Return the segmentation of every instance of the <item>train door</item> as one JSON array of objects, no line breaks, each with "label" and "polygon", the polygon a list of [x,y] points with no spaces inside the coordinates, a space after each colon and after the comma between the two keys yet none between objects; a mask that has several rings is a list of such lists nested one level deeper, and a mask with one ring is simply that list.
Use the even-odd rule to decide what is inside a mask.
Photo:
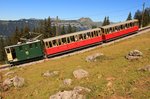
[{"label": "train door", "polygon": [[12,52],[11,54],[11,49],[9,48],[5,48],[5,50],[7,57],[8,61],[12,61],[13,59]]}]

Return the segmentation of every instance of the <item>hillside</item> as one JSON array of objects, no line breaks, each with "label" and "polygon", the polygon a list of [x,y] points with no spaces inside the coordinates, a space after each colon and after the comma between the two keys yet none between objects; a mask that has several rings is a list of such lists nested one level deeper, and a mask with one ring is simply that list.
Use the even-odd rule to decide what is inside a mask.
[{"label": "hillside", "polygon": [[[68,90],[72,90],[76,86],[82,86],[91,89],[91,92],[86,95],[86,99],[97,99],[101,98],[106,99],[148,99],[150,96],[149,90],[150,86],[150,71],[138,71],[139,68],[150,64],[150,45],[149,47],[150,41],[150,32],[147,33],[143,34],[130,39],[119,42],[108,46],[96,48],[96,49],[83,53],[58,59],[46,61],[42,63],[36,64],[30,66],[17,68],[18,67],[14,67],[9,70],[15,73],[11,74],[10,78],[16,75],[25,78],[25,85],[21,88],[16,88],[12,87],[9,91],[2,93],[5,99],[49,99],[50,95],[57,93],[59,91]],[[125,58],[129,51],[134,50],[135,48],[143,53],[143,57],[138,60],[130,61]],[[73,71],[77,69],[83,69],[89,72],[89,76],[87,78],[78,80],[73,75]],[[98,58],[96,62],[86,62],[85,59],[88,56],[95,53],[103,53],[105,57]],[[52,77],[43,77],[42,74],[48,70],[53,71],[59,71],[59,75]],[[71,78],[73,82],[70,86],[65,86],[62,81],[67,78]],[[8,77],[4,76],[4,80]],[[4,74],[8,71],[6,71],[2,73]]]}]

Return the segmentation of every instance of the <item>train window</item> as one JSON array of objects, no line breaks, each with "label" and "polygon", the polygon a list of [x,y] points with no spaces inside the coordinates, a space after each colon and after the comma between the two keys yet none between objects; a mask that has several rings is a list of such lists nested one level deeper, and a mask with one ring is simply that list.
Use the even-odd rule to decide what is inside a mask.
[{"label": "train window", "polygon": [[45,46],[48,48],[49,47],[48,42],[45,42]]},{"label": "train window", "polygon": [[83,38],[86,39],[86,34],[87,33],[83,34]]},{"label": "train window", "polygon": [[58,45],[61,45],[61,39],[58,39],[57,42]]},{"label": "train window", "polygon": [[121,25],[120,28],[123,29],[123,25]]},{"label": "train window", "polygon": [[98,34],[98,31],[95,31],[95,35],[97,38]]},{"label": "train window", "polygon": [[113,26],[112,29],[113,33],[115,30],[115,28]]},{"label": "train window", "polygon": [[108,34],[108,29],[104,30],[106,31],[106,34]]},{"label": "train window", "polygon": [[62,38],[62,43],[65,44],[66,44],[66,38]]},{"label": "train window", "polygon": [[75,35],[75,41],[78,41],[79,40],[79,36],[77,35]]},{"label": "train window", "polygon": [[73,36],[70,37],[71,42],[75,42],[75,37]]},{"label": "train window", "polygon": [[49,41],[49,46],[52,47],[52,43],[53,42]]},{"label": "train window", "polygon": [[79,40],[83,40],[83,35],[81,34],[79,34]]},{"label": "train window", "polygon": [[8,47],[6,50],[7,53],[10,53],[10,51]]},{"label": "train window", "polygon": [[22,50],[22,46],[19,46],[19,50]]},{"label": "train window", "polygon": [[53,46],[57,46],[57,41],[55,40],[51,41],[53,42]]},{"label": "train window", "polygon": [[89,31],[87,34],[88,39],[89,38],[91,38],[91,33]]},{"label": "train window", "polygon": [[70,43],[70,37],[67,37],[67,42]]}]

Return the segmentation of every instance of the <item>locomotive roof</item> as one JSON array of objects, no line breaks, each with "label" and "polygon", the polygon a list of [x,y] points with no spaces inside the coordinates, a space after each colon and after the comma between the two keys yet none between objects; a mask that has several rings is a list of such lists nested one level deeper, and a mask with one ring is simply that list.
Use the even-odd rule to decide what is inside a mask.
[{"label": "locomotive roof", "polygon": [[19,44],[8,46],[4,47],[6,48],[15,47],[23,45],[30,44],[41,41],[39,40],[35,40],[37,41],[28,42]]},{"label": "locomotive roof", "polygon": [[93,32],[94,31],[100,30],[100,28],[94,28],[96,29],[91,29],[82,31],[76,32],[69,34],[62,35],[50,38],[43,39],[44,43],[45,42],[57,39],[68,37],[75,35],[81,34],[89,32]]},{"label": "locomotive roof", "polygon": [[123,22],[118,23],[105,26],[101,27],[102,28],[104,29],[117,26],[124,24],[125,24],[133,22],[138,22],[138,20],[136,19],[132,20],[131,20]]}]

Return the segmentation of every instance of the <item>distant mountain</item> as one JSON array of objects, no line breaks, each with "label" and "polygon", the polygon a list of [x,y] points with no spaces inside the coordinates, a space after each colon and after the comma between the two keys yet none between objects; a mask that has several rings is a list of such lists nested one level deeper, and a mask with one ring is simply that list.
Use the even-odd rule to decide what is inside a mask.
[{"label": "distant mountain", "polygon": [[[26,25],[29,26],[30,30],[34,30],[33,29],[40,26],[40,21],[41,23],[42,19],[37,19],[31,18],[33,19],[28,19],[12,20],[0,20],[0,35],[10,36],[15,30],[16,26],[21,29],[22,28],[26,26]],[[60,27],[63,26],[67,27],[69,24],[73,27],[76,27],[78,31],[83,30],[89,29],[93,27],[91,26],[101,26],[102,22],[94,22],[89,18],[81,18],[78,20],[59,20],[59,23],[58,24]],[[51,20],[52,20],[52,26],[56,25],[56,21],[53,17]]]},{"label": "distant mountain", "polygon": [[0,34],[3,35],[9,36],[10,35],[15,31],[16,26],[21,29],[22,28],[27,25],[29,26],[31,30],[35,27],[38,27],[41,20],[35,19],[22,19],[18,20],[7,20],[9,21],[4,20],[0,20]]},{"label": "distant mountain", "polygon": [[91,27],[94,26],[98,27],[102,25],[102,22],[95,22],[93,21],[89,18],[83,18],[85,17],[81,18],[78,20],[82,25],[85,25],[89,27],[89,28],[93,28]]}]

